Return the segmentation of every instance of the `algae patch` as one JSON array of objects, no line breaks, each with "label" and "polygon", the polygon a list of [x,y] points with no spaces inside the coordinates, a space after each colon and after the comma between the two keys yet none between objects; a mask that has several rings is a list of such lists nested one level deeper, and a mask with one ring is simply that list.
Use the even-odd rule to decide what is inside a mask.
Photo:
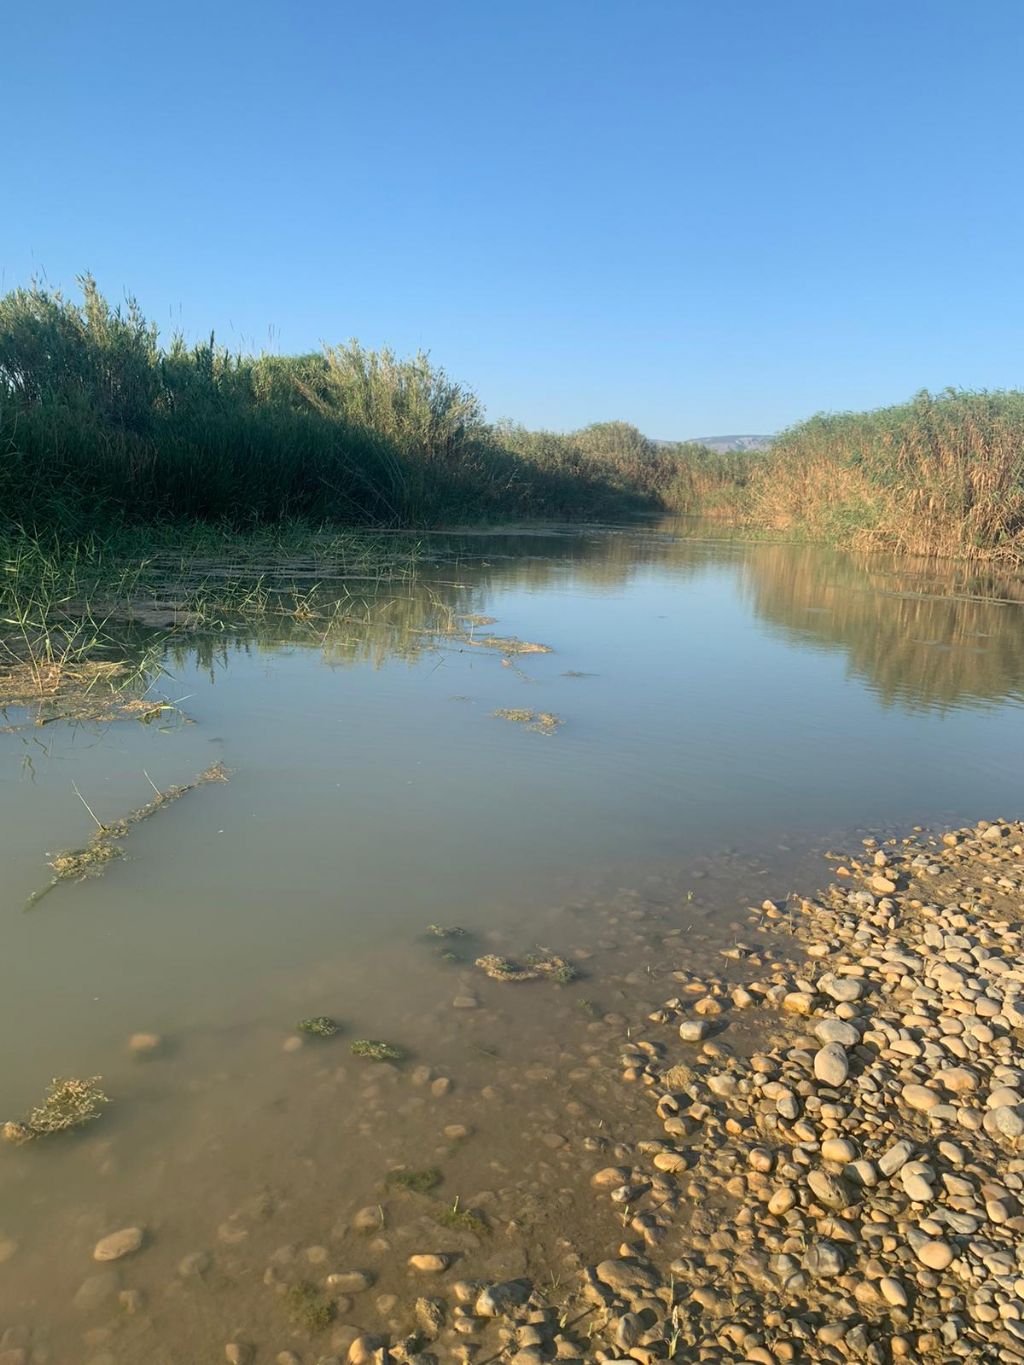
[{"label": "algae patch", "polygon": [[492,979],[505,982],[521,982],[547,978],[565,985],[578,978],[578,971],[565,959],[557,954],[533,954],[526,958],[524,964],[493,954],[487,954],[477,959],[475,965],[485,972]]},{"label": "algae patch", "polygon": [[301,1032],[319,1038],[330,1038],[338,1033],[338,1024],[328,1016],[315,1016],[298,1021],[295,1028]]},{"label": "algae patch", "polygon": [[378,1062],[403,1060],[405,1055],[401,1049],[385,1041],[360,1039],[352,1041],[350,1048],[353,1055]]}]

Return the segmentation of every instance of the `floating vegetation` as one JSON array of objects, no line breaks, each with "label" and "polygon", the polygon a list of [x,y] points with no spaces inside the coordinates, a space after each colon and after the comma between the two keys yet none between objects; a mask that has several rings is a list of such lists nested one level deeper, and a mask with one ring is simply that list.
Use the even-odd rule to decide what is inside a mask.
[{"label": "floating vegetation", "polygon": [[450,949],[440,951],[439,955],[440,959],[448,963],[457,964],[465,961],[464,956]]},{"label": "floating vegetation", "polygon": [[102,823],[75,787],[76,793],[97,826],[86,847],[60,852],[49,861],[55,875],[48,884],[30,897],[27,908],[31,908],[56,885],[63,881],[77,880],[100,875],[108,863],[124,856],[124,850],[117,841],[128,835],[133,828],[163,808],[207,783],[228,781],[228,772],[223,763],[218,762],[206,769],[190,782],[183,785],[174,785],[162,791],[149,779],[155,793],[153,800],[128,815],[109,824]]},{"label": "floating vegetation", "polygon": [[338,1031],[338,1024],[328,1016],[315,1016],[298,1021],[296,1028],[301,1032],[320,1038],[329,1038],[335,1036]]},{"label": "floating vegetation", "polygon": [[492,717],[523,725],[531,731],[546,734],[553,734],[564,722],[560,717],[553,713],[547,712],[538,712],[528,708],[500,708],[492,712]]},{"label": "floating vegetation", "polygon": [[530,955],[523,966],[509,959],[492,954],[484,955],[476,960],[476,965],[493,979],[508,982],[519,982],[547,978],[565,985],[578,978],[579,972],[563,957],[547,953]]},{"label": "floating vegetation", "polygon": [[495,624],[498,618],[492,616],[477,614],[467,614],[460,617],[462,621],[471,626],[487,626]]},{"label": "floating vegetation", "polygon": [[597,1019],[601,1017],[602,1013],[599,1006],[592,1000],[588,998],[582,998],[576,1001],[576,1008],[589,1018],[593,1019]]},{"label": "floating vegetation", "polygon": [[389,1061],[399,1061],[404,1059],[405,1053],[399,1048],[385,1041],[360,1039],[352,1042],[350,1048],[353,1055],[378,1062]]},{"label": "floating vegetation", "polygon": [[467,931],[463,928],[459,926],[454,926],[446,927],[431,923],[427,927],[427,932],[432,936],[443,939],[465,937]]},{"label": "floating vegetation", "polygon": [[285,1302],[289,1316],[295,1326],[310,1332],[325,1330],[335,1318],[336,1304],[310,1282],[299,1282],[288,1287],[285,1293]]},{"label": "floating vegetation", "polygon": [[443,1179],[442,1172],[435,1167],[421,1169],[401,1168],[390,1171],[385,1182],[388,1187],[401,1189],[419,1193],[426,1193],[435,1188]]},{"label": "floating vegetation", "polygon": [[540,643],[523,641],[515,637],[484,636],[478,639],[473,639],[472,643],[481,647],[497,649],[506,655],[545,654],[554,652],[551,647]]},{"label": "floating vegetation", "polygon": [[0,1132],[4,1140],[15,1145],[20,1145],[37,1137],[65,1131],[80,1126],[97,1118],[109,1099],[98,1087],[101,1077],[96,1076],[87,1079],[67,1078],[55,1078],[51,1081],[46,1097],[21,1121],[10,1121],[4,1124]]},{"label": "floating vegetation", "polygon": [[573,679],[580,679],[593,677],[598,675],[590,672],[575,670],[567,670],[560,675],[563,677]]},{"label": "floating vegetation", "polygon": [[436,1215],[436,1221],[442,1226],[449,1229],[473,1233],[477,1235],[488,1235],[492,1229],[478,1212],[471,1210],[460,1209],[459,1205],[460,1201],[457,1195],[452,1205],[444,1208]]}]

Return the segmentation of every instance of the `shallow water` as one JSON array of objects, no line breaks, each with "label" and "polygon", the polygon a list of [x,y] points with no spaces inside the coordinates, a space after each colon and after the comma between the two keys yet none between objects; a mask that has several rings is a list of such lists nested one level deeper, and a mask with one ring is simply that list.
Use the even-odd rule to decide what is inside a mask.
[{"label": "shallow water", "polygon": [[[428,562],[414,582],[365,590],[335,621],[209,636],[173,651],[155,691],[178,701],[190,724],[51,725],[0,735],[3,870],[0,904],[0,1119],[23,1114],[55,1075],[100,1075],[113,1102],[100,1121],[79,1133],[0,1152],[0,1330],[36,1362],[218,1360],[228,1339],[252,1341],[260,1361],[289,1346],[311,1361],[329,1350],[331,1331],[311,1339],[291,1327],[266,1269],[318,1283],[329,1270],[368,1269],[377,1281],[336,1318],[373,1331],[409,1325],[379,1294],[409,1294],[405,1257],[423,1249],[458,1252],[463,1273],[561,1275],[616,1237],[605,1202],[595,1211],[579,1172],[630,1118],[613,1083],[620,1017],[663,1000],[672,968],[723,969],[720,951],[744,933],[743,907],[825,876],[820,850],[871,833],[1019,814],[1024,753],[1024,590],[1018,581],[975,569],[717,539],[704,528],[680,525],[427,537]],[[49,879],[46,854],[87,840],[93,812],[109,821],[220,759],[232,778],[191,793],[129,834],[124,858],[96,880],[58,886],[27,913],[27,899]],[[480,951],[521,956],[540,946],[569,956],[585,975],[572,985],[492,983],[471,965]],[[83,1295],[97,1238],[129,1223],[146,1227],[146,1247]],[[439,1167],[444,1181],[429,1196],[381,1190],[388,1171],[401,1164]],[[297,1018],[324,1013],[339,1020],[339,1037],[284,1051]],[[356,1037],[389,1039],[410,1054],[401,1067],[377,1066],[348,1055]],[[488,1218],[491,1236],[439,1226],[436,1215],[456,1197]],[[550,735],[493,716],[502,707],[555,713],[564,723]],[[443,960],[428,923],[466,926],[462,964]],[[380,1202],[386,1227],[376,1240],[350,1232],[353,1212]],[[548,644],[553,652],[512,654],[483,642],[489,634]],[[152,1058],[131,1057],[126,1040],[141,1029],[166,1039]],[[194,1251],[212,1256],[203,1277],[181,1277],[177,1263]],[[416,1068],[452,1082],[436,1096]],[[469,613],[497,618],[487,624],[450,625]]]}]

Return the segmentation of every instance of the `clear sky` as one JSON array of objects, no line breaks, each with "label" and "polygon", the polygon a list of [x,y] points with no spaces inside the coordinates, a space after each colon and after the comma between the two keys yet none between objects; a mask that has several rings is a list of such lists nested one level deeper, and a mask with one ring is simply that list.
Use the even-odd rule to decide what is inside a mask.
[{"label": "clear sky", "polygon": [[114,299],[131,290],[162,327],[256,349],[303,350],[351,337],[406,352],[420,347],[479,392],[490,414],[561,429],[621,416],[659,437],[771,431],[815,410],[880,405],[929,386],[1004,387],[1024,384],[1024,99],[1024,0],[258,0],[176,0],[170,4],[38,0],[6,8],[0,112],[4,134],[0,260],[5,288],[39,275],[67,287],[86,269]]}]

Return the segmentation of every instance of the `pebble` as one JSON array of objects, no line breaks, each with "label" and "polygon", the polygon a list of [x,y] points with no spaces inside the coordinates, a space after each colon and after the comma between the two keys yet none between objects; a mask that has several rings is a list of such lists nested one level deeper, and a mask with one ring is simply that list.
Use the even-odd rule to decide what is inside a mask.
[{"label": "pebble", "polygon": [[954,1254],[947,1242],[936,1240],[926,1240],[916,1248],[916,1254],[919,1260],[930,1269],[938,1271],[946,1269],[954,1259]]},{"label": "pebble", "polygon": [[113,1261],[135,1252],[141,1248],[144,1238],[144,1230],[140,1227],[131,1226],[107,1235],[96,1244],[93,1251],[93,1259],[100,1262]]},{"label": "pebble", "polygon": [[451,1259],[449,1255],[438,1253],[419,1253],[409,1256],[408,1263],[411,1269],[422,1274],[435,1274],[444,1272],[451,1265]]},{"label": "pebble", "polygon": [[679,1036],[683,1041],[692,1042],[699,1042],[706,1038],[709,1031],[709,1024],[703,1020],[684,1020],[679,1026]]},{"label": "pebble", "polygon": [[831,1087],[838,1087],[844,1084],[849,1074],[849,1064],[845,1048],[838,1042],[826,1043],[814,1056],[814,1073],[817,1079]]}]

